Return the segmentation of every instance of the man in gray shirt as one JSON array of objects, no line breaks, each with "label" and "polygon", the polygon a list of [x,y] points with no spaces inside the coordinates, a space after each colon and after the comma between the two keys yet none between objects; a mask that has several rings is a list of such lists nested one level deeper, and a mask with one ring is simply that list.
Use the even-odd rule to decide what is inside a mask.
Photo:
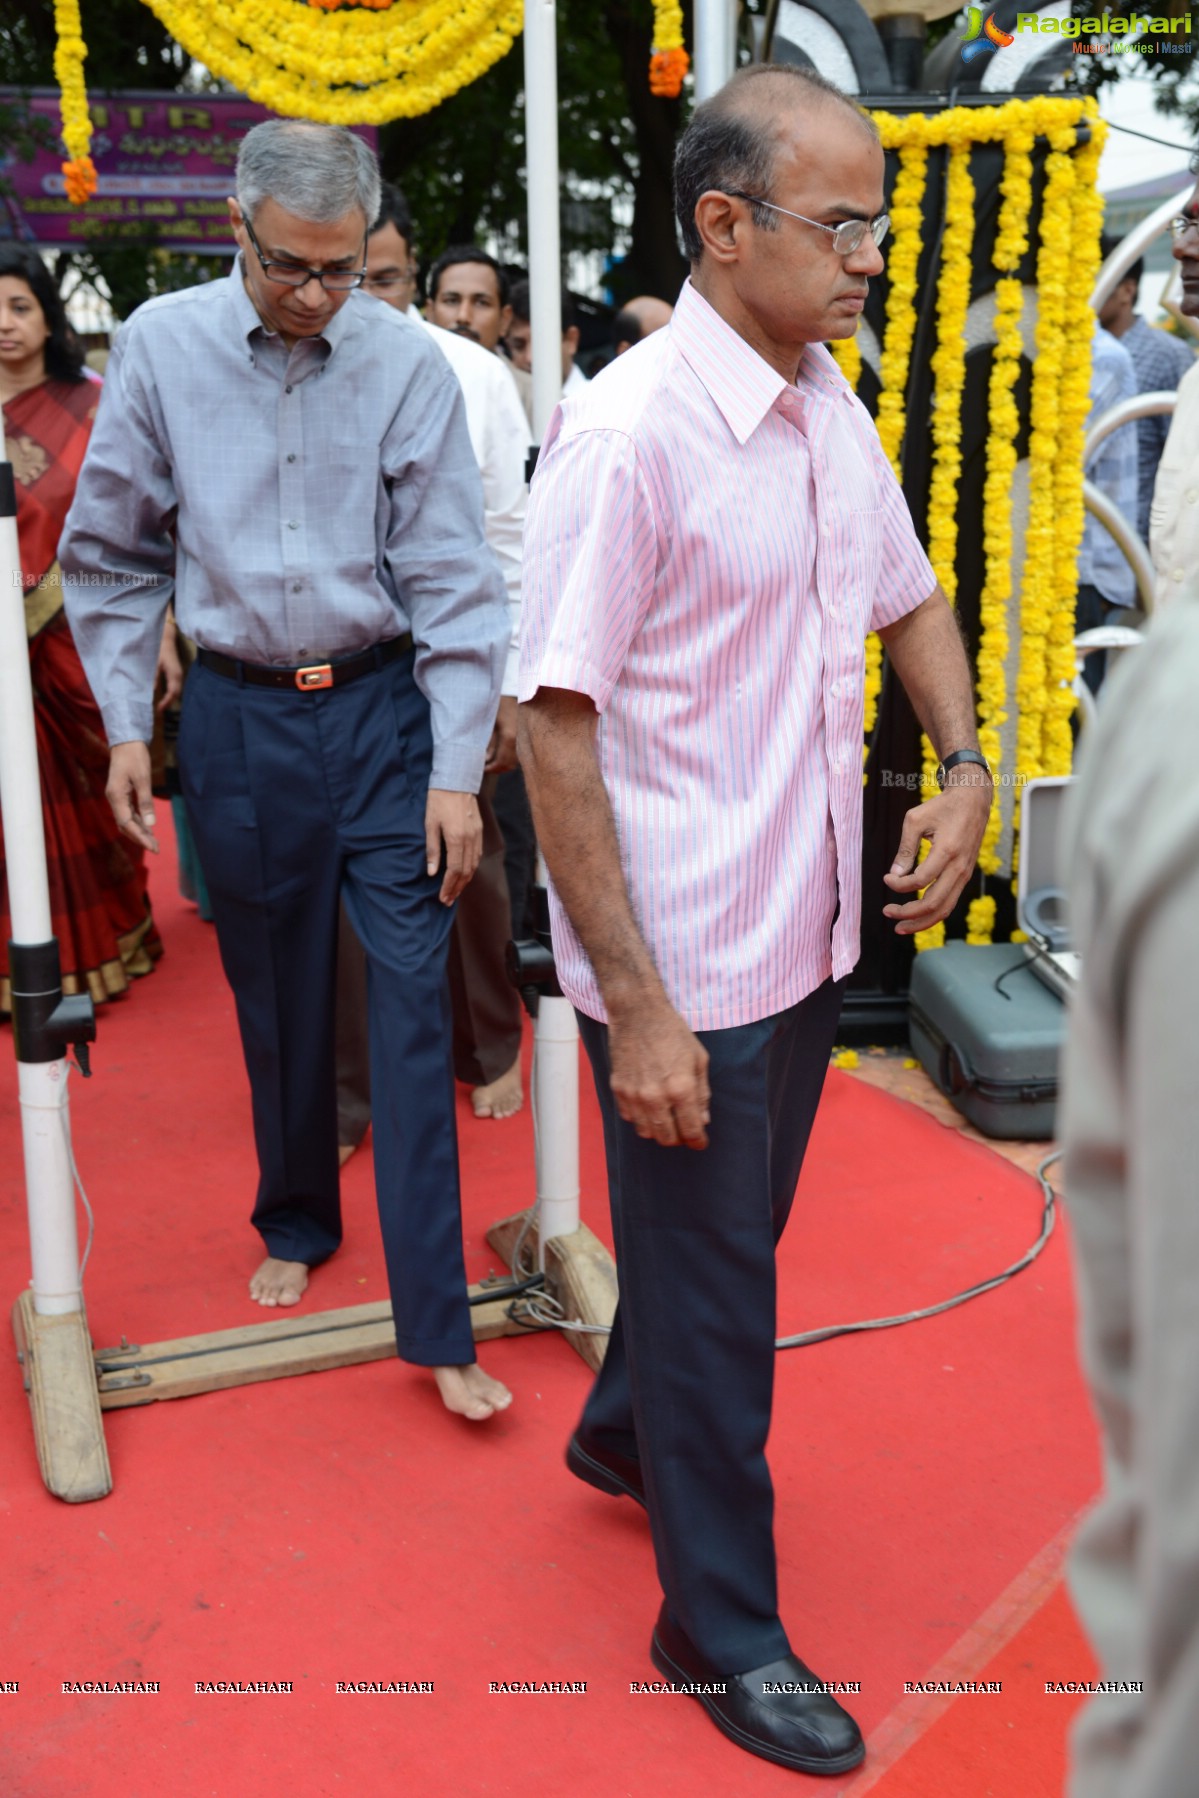
[{"label": "man in gray shirt", "polygon": [[424,332],[358,293],[380,180],[368,146],[347,130],[278,119],[254,128],[242,142],[230,215],[241,255],[230,277],[143,305],[117,337],[95,430],[60,550],[70,621],[112,745],[109,800],[131,839],[156,849],[147,745],[158,640],[172,593],[179,627],[200,645],[179,732],[181,777],[237,1011],[251,1087],[260,1179],[253,1219],[269,1251],[249,1288],[262,1305],[292,1305],[341,1239],[332,1037],[334,950],[340,893],[369,958],[376,1181],[400,1357],[433,1368],[448,1408],[481,1421],[511,1398],[476,1366],[461,1246],[456,1138],[444,972],[452,908],[480,856],[479,786],[499,693],[509,628],[502,581],[483,536],[482,493],[457,381]]}]

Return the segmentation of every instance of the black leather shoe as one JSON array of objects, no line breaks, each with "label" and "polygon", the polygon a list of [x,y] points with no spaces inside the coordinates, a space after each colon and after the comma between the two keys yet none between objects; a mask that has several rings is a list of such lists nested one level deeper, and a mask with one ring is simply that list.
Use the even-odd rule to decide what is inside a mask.
[{"label": "black leather shoe", "polygon": [[576,1431],[571,1439],[566,1452],[566,1466],[577,1478],[608,1494],[629,1496],[644,1508],[645,1500],[640,1466],[638,1462],[608,1451]]},{"label": "black leather shoe", "polygon": [[706,1664],[663,1605],[651,1643],[651,1656],[657,1668],[674,1683],[710,1688],[691,1693],[704,1707],[718,1728],[741,1748],[784,1766],[816,1775],[837,1775],[855,1767],[864,1759],[865,1747],[858,1726],[832,1695],[819,1690],[820,1680],[793,1654],[756,1669],[733,1675],[719,1673]]}]

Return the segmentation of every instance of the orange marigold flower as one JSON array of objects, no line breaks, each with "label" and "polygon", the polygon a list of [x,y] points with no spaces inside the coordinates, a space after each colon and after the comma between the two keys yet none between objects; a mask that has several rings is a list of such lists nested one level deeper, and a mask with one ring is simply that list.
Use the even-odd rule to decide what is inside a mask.
[{"label": "orange marigold flower", "polygon": [[662,97],[677,97],[680,93],[683,80],[690,66],[690,58],[684,48],[653,52],[650,62],[650,89],[653,94]]},{"label": "orange marigold flower", "polygon": [[66,161],[62,165],[67,197],[72,204],[82,205],[97,191],[97,177],[93,162],[89,156]]}]

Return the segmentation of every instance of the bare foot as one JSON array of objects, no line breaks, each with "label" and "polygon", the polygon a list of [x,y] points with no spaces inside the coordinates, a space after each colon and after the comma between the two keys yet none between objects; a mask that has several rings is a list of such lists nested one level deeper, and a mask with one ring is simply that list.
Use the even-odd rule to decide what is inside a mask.
[{"label": "bare foot", "polygon": [[436,1367],[432,1370],[444,1404],[448,1410],[474,1421],[483,1421],[510,1405],[512,1396],[507,1388],[484,1373],[476,1363],[463,1366]]},{"label": "bare foot", "polygon": [[509,1070],[495,1081],[487,1085],[473,1088],[471,1096],[475,1117],[502,1119],[516,1114],[524,1102],[519,1054]]},{"label": "bare foot", "polygon": [[355,1144],[340,1144],[338,1148],[338,1155],[339,1167],[343,1168],[353,1156],[356,1152],[359,1145]]},{"label": "bare foot", "polygon": [[249,1283],[250,1296],[263,1306],[290,1306],[298,1303],[308,1284],[309,1269],[306,1264],[267,1256]]}]

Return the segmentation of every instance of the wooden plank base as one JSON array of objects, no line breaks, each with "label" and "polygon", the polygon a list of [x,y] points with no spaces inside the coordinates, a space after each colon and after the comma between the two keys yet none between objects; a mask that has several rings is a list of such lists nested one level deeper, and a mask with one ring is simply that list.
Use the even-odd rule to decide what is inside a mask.
[{"label": "wooden plank base", "polygon": [[93,1364],[93,1353],[84,1309],[62,1316],[43,1316],[35,1311],[32,1292],[27,1290],[18,1299],[11,1313],[18,1356],[30,1402],[36,1448],[43,1480],[50,1493],[72,1504],[104,1498],[113,1490]]},{"label": "wooden plank base", "polygon": [[[396,1357],[396,1343],[390,1302],[383,1301],[308,1315],[290,1314],[267,1322],[145,1345],[128,1345],[95,1351],[94,1359],[100,1406],[104,1411]],[[470,1310],[475,1341],[529,1332],[506,1315],[511,1299],[486,1300],[489,1288],[505,1289],[508,1281],[488,1281],[469,1287],[471,1297],[484,1299]]]},{"label": "wooden plank base", "polygon": [[[616,1268],[610,1253],[585,1224],[574,1231],[546,1242],[546,1283],[568,1320],[609,1327],[615,1313],[618,1291]],[[487,1232],[487,1241],[509,1266],[530,1213],[522,1212],[494,1224]],[[607,1336],[567,1330],[561,1332],[593,1370],[598,1371],[606,1352]],[[535,1267],[538,1253],[538,1231],[533,1222],[525,1235],[521,1261]]]}]

